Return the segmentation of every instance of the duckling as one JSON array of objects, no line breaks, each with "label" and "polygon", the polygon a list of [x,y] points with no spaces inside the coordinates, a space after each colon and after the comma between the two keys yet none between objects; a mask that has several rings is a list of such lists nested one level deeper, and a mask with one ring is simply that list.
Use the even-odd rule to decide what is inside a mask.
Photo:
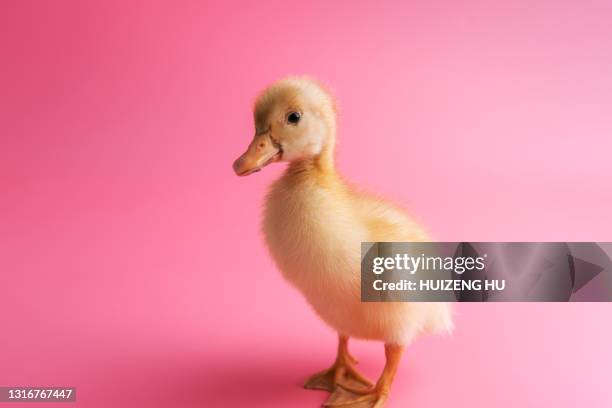
[{"label": "duckling", "polygon": [[[274,162],[289,162],[285,172],[271,187],[266,197],[263,218],[263,231],[269,252],[285,278],[303,294],[318,316],[338,333],[337,357],[331,367],[309,377],[303,386],[308,389],[320,389],[332,392],[324,406],[361,407],[382,407],[386,401],[404,349],[420,334],[450,331],[453,325],[450,307],[445,303],[360,302],[360,242],[391,241],[427,241],[427,235],[418,224],[396,206],[359,190],[345,180],[336,170],[334,163],[337,118],[334,98],[328,90],[317,81],[304,77],[291,77],[280,80],[267,88],[257,98],[254,109],[255,134],[246,151],[232,165],[238,176],[249,175]],[[356,369],[356,361],[348,350],[349,337],[384,342],[386,362],[378,381],[374,384]]]}]

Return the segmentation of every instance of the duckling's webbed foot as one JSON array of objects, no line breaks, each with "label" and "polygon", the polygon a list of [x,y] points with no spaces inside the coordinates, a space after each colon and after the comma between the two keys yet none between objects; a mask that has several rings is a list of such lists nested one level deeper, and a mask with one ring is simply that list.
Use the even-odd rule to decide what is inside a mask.
[{"label": "duckling's webbed foot", "polygon": [[323,371],[313,375],[305,381],[304,386],[307,389],[325,390],[331,392],[337,389],[337,385],[351,390],[365,391],[373,387],[373,383],[364,376],[351,365],[340,364],[336,362],[332,367]]},{"label": "duckling's webbed foot", "polygon": [[351,391],[344,389],[340,384],[323,405],[325,407],[359,408],[382,408],[387,398],[388,393],[374,388],[369,391],[359,392]]},{"label": "duckling's webbed foot", "polygon": [[375,387],[366,390],[356,389],[348,389],[340,383],[336,389],[324,404],[325,407],[360,408],[382,408],[387,400],[391,386],[403,352],[403,346],[390,344],[385,345],[386,362],[384,370]]},{"label": "duckling's webbed foot", "polygon": [[304,387],[308,389],[326,390],[333,393],[336,390],[338,385],[350,390],[361,391],[365,391],[373,387],[373,383],[358,371],[354,366],[357,360],[348,353],[348,338],[340,335],[338,349],[338,354],[335,362],[330,368],[313,375],[305,381]]}]

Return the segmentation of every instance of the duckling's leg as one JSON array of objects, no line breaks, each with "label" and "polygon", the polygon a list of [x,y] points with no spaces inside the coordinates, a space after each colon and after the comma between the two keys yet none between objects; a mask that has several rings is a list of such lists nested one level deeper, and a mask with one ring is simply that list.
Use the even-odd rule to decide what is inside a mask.
[{"label": "duckling's leg", "polygon": [[339,334],[339,339],[337,357],[333,365],[328,369],[313,375],[305,381],[304,387],[308,389],[315,389],[326,390],[332,392],[340,385],[344,386],[350,389],[361,390],[367,390],[373,388],[373,383],[361,374],[354,366],[358,361],[348,353],[348,337]]},{"label": "duckling's leg", "polygon": [[340,384],[323,405],[327,407],[366,408],[382,408],[389,394],[391,385],[398,367],[404,348],[403,346],[387,344],[385,346],[386,363],[383,371],[376,385],[372,388],[368,390],[348,389]]}]

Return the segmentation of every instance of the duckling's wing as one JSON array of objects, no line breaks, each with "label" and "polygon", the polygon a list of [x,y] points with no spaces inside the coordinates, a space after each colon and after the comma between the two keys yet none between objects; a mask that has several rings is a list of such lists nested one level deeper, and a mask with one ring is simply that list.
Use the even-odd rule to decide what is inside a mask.
[{"label": "duckling's wing", "polygon": [[359,192],[353,192],[356,198],[354,201],[357,214],[361,220],[365,223],[370,234],[370,242],[388,242],[392,241],[401,242],[428,241],[429,239],[424,229],[402,209],[386,200],[367,193]]}]

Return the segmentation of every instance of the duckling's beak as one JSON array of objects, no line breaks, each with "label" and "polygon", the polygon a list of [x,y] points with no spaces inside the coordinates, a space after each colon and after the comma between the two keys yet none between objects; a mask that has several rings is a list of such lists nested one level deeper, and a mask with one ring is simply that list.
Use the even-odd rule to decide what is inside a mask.
[{"label": "duckling's beak", "polygon": [[270,163],[281,160],[283,151],[281,145],[277,142],[267,133],[264,134],[256,135],[245,153],[240,156],[233,164],[233,169],[238,176],[246,176],[258,171],[262,168]]}]

